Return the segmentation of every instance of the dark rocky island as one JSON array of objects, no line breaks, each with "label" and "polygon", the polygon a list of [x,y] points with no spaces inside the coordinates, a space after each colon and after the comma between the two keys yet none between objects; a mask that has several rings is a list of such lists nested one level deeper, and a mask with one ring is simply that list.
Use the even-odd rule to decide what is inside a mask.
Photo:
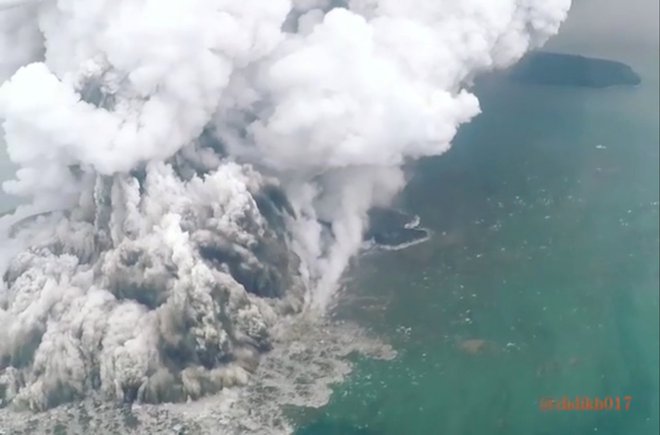
[{"label": "dark rocky island", "polygon": [[563,54],[537,51],[527,55],[517,64],[510,69],[509,76],[512,80],[523,83],[532,84],[580,87],[601,88],[624,85],[633,86],[641,83],[641,78],[629,65],[616,61],[588,57],[577,55]]},{"label": "dark rocky island", "polygon": [[427,240],[429,236],[428,230],[420,227],[420,219],[416,216],[412,216],[400,210],[389,208],[377,208],[372,209],[369,213],[369,228],[364,237],[366,241],[374,243],[381,248],[390,249],[401,249]]}]

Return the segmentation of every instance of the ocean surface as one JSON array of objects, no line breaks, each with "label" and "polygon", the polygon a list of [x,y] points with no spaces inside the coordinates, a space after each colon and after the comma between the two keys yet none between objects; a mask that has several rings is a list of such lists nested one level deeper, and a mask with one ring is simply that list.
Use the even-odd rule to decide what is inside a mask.
[{"label": "ocean surface", "polygon": [[[319,409],[294,409],[290,414],[298,423],[298,435],[379,435],[472,434],[543,435],[568,434],[649,435],[658,433],[659,273],[659,206],[658,43],[636,45],[599,37],[579,27],[589,11],[582,10],[549,47],[556,51],[608,58],[628,63],[643,77],[641,86],[599,89],[517,85],[499,74],[480,78],[476,87],[484,113],[461,129],[451,151],[441,157],[426,159],[409,168],[411,181],[396,205],[421,218],[421,225],[432,231],[431,240],[404,250],[368,252],[354,262],[334,316],[355,321],[388,341],[399,353],[392,362],[356,358],[354,371],[345,382],[336,385],[329,405]],[[540,409],[540,400],[577,397],[620,399],[621,411],[557,411]],[[624,396],[631,396],[627,412]]]}]

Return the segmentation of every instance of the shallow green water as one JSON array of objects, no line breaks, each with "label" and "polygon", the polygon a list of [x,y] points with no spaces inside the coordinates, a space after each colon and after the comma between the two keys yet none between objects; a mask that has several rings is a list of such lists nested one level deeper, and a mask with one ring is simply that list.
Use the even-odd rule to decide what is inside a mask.
[{"label": "shallow green water", "polygon": [[[337,434],[658,434],[658,363],[659,339],[658,308],[658,198],[658,91],[657,50],[626,58],[644,77],[641,87],[600,90],[517,86],[493,76],[478,86],[484,114],[460,131],[452,150],[442,157],[424,160],[411,169],[413,178],[401,198],[401,206],[421,216],[423,225],[435,231],[430,242],[401,251],[376,253],[361,257],[350,273],[352,280],[342,296],[338,316],[355,320],[388,339],[400,353],[393,362],[359,360],[350,379],[337,387],[328,407],[302,413],[300,435]],[[540,398],[585,397],[632,396],[629,411],[572,412],[540,411]],[[464,348],[468,339],[480,339],[474,353]]]}]

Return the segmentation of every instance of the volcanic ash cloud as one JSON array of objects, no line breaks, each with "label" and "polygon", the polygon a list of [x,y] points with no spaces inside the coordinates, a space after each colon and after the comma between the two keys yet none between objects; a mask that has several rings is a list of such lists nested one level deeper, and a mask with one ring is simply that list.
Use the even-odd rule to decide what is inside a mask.
[{"label": "volcanic ash cloud", "polygon": [[371,207],[386,206],[404,185],[402,166],[408,160],[445,153],[459,126],[479,113],[479,103],[467,86],[479,72],[508,66],[556,32],[570,6],[570,0],[361,0],[339,1],[311,0],[58,0],[0,0],[0,119],[9,157],[18,168],[15,178],[2,185],[7,192],[22,197],[25,204],[0,220],[0,323],[0,405],[42,410],[98,392],[111,400],[157,402],[193,399],[245,381],[272,344],[271,329],[281,316],[308,310],[322,315],[351,257],[359,251]]},{"label": "volcanic ash cloud", "polygon": [[[156,402],[191,399],[243,380],[256,362],[258,353],[270,349],[269,329],[277,317],[288,310],[299,311],[304,287],[298,276],[299,262],[281,233],[274,231],[286,217],[286,211],[268,196],[277,186],[264,184],[257,173],[233,163],[224,164],[203,178],[195,175],[184,182],[170,164],[150,163],[139,177],[128,175],[98,176],[89,191],[81,195],[81,204],[70,212],[60,212],[20,223],[23,232],[49,225],[53,234],[31,240],[30,247],[13,258],[5,273],[1,318],[4,325],[0,338],[2,400],[41,410],[81,396],[96,388],[114,399]],[[266,303],[264,298],[276,298],[277,302]]]}]

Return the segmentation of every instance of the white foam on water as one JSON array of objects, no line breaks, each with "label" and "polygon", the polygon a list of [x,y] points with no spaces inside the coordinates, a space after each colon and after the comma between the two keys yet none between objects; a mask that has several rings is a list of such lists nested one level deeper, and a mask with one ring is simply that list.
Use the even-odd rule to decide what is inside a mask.
[{"label": "white foam on water", "polygon": [[412,241],[404,243],[397,245],[381,245],[379,244],[375,246],[378,249],[390,251],[396,251],[406,249],[416,245],[424,243],[431,239],[432,235],[431,230],[424,228],[415,228],[426,233],[425,237],[420,237]]},{"label": "white foam on water", "polygon": [[416,215],[412,217],[412,218],[409,222],[404,225],[404,228],[409,229],[414,229],[419,227],[420,223],[420,217],[417,215]]}]

